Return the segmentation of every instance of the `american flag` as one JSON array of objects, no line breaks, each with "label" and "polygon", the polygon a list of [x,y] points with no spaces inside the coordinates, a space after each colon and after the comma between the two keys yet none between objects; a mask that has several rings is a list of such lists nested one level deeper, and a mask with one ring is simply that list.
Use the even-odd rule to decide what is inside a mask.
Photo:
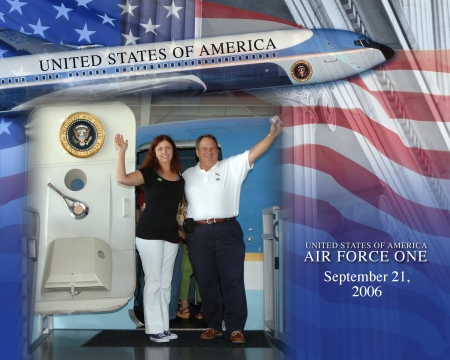
[{"label": "american flag", "polygon": [[[306,105],[283,107],[283,120],[285,124],[283,142],[283,207],[288,212],[283,267],[285,278],[284,298],[288,312],[283,318],[286,332],[290,334],[296,359],[450,359],[448,324],[450,320],[450,143],[448,117],[450,108],[448,50],[423,51],[398,51],[393,60],[367,73],[329,85],[300,90],[298,97],[304,96]],[[345,282],[341,284],[326,280],[325,271],[335,274],[388,274],[386,282]],[[387,250],[389,261],[382,264],[377,254],[378,262],[348,259],[337,260],[337,250],[349,252]],[[346,249],[310,248],[312,242],[346,244]],[[316,251],[329,250],[331,262],[317,260]],[[404,243],[420,244],[418,248],[387,249]],[[416,255],[416,260],[401,261],[408,251]],[[426,250],[426,262],[418,261],[418,253]],[[378,285],[382,295],[377,296],[373,291]],[[315,261],[306,258],[309,250]],[[375,248],[381,243],[386,244],[384,249]],[[361,285],[366,286],[361,294]],[[318,101],[310,101],[316,96]]]},{"label": "american flag", "polygon": [[[96,44],[107,46],[116,46],[168,41],[201,37],[288,27],[297,25],[288,21],[284,21],[270,15],[270,8],[264,10],[266,14],[249,10],[244,10],[200,0],[65,0],[1,0],[0,5],[0,29],[12,30],[29,36],[38,40],[38,49],[33,47],[31,53],[45,53],[52,44],[78,47]],[[25,204],[26,138],[23,126],[13,120],[0,117],[0,310],[0,321],[5,332],[0,336],[0,349],[2,349],[2,358],[15,359],[27,357],[26,336],[27,332],[26,317],[26,272],[22,268],[27,259],[25,250],[26,244],[20,231],[21,219],[21,209]],[[24,41],[13,33],[5,33],[5,37],[10,38],[11,42],[0,42],[0,58],[13,57],[21,54],[14,48],[15,41]],[[16,99],[11,98],[6,100],[17,106]]]},{"label": "american flag", "polygon": [[[44,53],[46,44],[77,46],[85,46],[94,44],[108,46],[129,45],[187,39],[203,36],[219,35],[233,31],[246,32],[277,28],[282,24],[289,26],[296,26],[295,24],[272,16],[249,10],[245,10],[201,0],[125,0],[118,1],[104,0],[49,0],[33,1],[5,0],[0,3],[0,28],[13,30],[40,39]],[[13,49],[4,44],[0,48],[0,57],[16,56]],[[219,29],[217,18],[223,23],[220,34],[210,32],[212,28]],[[232,22],[223,22],[225,18]]]},{"label": "american flag", "polygon": [[[0,3],[0,26],[32,36],[42,40],[43,44],[48,43],[75,46],[97,44],[107,46],[114,46],[194,38],[194,0],[133,0],[121,1],[99,0],[82,0],[58,1],[54,0],[34,1],[5,0]],[[4,51],[3,56],[14,55]]]},{"label": "american flag", "polygon": [[26,190],[25,184],[26,164],[26,139],[24,126],[15,121],[0,117],[0,322],[4,325],[0,338],[0,346],[4,357],[10,359],[24,358],[27,354],[27,299],[26,294],[27,290],[27,261],[26,244],[22,240],[21,226],[22,222],[22,208],[25,204]]}]

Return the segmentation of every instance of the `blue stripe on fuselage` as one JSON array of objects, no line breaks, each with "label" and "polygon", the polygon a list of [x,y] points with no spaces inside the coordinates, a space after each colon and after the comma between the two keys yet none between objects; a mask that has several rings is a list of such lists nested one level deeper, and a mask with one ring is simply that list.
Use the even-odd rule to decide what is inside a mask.
[{"label": "blue stripe on fuselage", "polygon": [[254,89],[265,87],[286,86],[292,84],[287,74],[281,67],[274,63],[264,62],[266,63],[257,63],[242,65],[237,65],[204,69],[192,70],[192,75],[198,76],[206,85],[208,91],[214,92],[218,91],[235,90],[244,90],[249,88],[250,83]]}]

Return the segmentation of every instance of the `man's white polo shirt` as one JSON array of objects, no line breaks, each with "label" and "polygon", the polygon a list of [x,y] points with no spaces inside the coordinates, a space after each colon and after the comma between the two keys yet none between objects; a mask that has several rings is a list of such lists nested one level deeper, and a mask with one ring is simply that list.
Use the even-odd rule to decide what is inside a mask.
[{"label": "man's white polo shirt", "polygon": [[187,169],[183,174],[185,181],[185,193],[188,204],[187,217],[192,218],[197,221],[218,218],[227,218],[239,215],[239,207],[240,195],[242,184],[248,173],[253,167],[249,165],[248,156],[249,150],[242,154],[230,157],[226,159],[219,161],[208,171],[201,169],[199,163],[194,167]]}]

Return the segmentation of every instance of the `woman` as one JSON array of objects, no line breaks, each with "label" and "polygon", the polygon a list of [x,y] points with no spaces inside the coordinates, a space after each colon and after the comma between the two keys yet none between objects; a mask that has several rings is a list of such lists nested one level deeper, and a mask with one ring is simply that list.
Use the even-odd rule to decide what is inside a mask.
[{"label": "woman", "polygon": [[178,224],[176,218],[179,203],[183,197],[184,185],[184,180],[181,176],[181,165],[176,147],[172,139],[166,135],[159,135],[153,139],[144,162],[137,171],[126,174],[125,165],[125,152],[129,143],[118,133],[115,137],[115,143],[118,150],[117,175],[117,180],[120,184],[132,186],[144,185],[145,197],[145,207],[138,221],[136,228],[136,246],[141,258],[145,275],[144,304],[145,332],[150,335],[150,340],[156,342],[167,342],[178,337],[169,331],[169,306],[171,291],[171,282],[174,264],[178,248]]}]

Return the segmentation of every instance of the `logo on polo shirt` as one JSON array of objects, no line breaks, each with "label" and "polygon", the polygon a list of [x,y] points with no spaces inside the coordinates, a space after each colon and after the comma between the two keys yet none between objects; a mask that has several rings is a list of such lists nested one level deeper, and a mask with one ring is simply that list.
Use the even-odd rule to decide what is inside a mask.
[{"label": "logo on polo shirt", "polygon": [[221,174],[217,172],[215,172],[215,179],[216,181],[220,181],[221,179]]}]

